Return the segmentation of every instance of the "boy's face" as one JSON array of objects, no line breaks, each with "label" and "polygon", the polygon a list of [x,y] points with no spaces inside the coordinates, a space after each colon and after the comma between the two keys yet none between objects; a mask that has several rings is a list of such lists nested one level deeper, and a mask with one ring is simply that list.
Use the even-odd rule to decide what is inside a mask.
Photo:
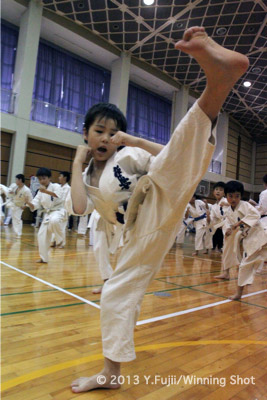
[{"label": "boy's face", "polygon": [[190,199],[189,203],[192,205],[196,204],[195,203],[196,198],[194,196]]},{"label": "boy's face", "polygon": [[16,185],[19,186],[22,184],[22,180],[21,180],[17,178],[16,179]]},{"label": "boy's face", "polygon": [[118,130],[117,126],[115,121],[111,119],[107,119],[101,118],[103,119],[96,119],[87,132],[84,133],[84,138],[88,141],[88,145],[91,149],[93,158],[97,161],[105,161],[109,159],[114,153],[118,147],[110,142],[110,138],[115,135]]},{"label": "boy's face", "polygon": [[213,192],[214,197],[218,200],[220,200],[223,196],[224,198],[225,193],[224,192],[224,188],[220,187],[216,187]]},{"label": "boy's face", "polygon": [[60,173],[58,180],[60,184],[62,184],[66,183],[66,178],[61,174]]},{"label": "boy's face", "polygon": [[39,176],[38,178],[40,185],[47,187],[48,187],[48,186],[50,182],[50,178],[46,176]]},{"label": "boy's face", "polygon": [[241,199],[241,193],[239,192],[236,192],[232,193],[227,193],[227,200],[229,204],[230,204],[233,209],[238,205]]}]

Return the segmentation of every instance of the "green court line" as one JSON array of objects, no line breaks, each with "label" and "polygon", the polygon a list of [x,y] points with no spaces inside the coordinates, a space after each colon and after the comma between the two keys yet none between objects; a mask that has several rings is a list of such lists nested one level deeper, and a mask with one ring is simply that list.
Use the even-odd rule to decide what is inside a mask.
[{"label": "green court line", "polygon": [[[200,290],[200,289],[193,288],[189,288],[189,289],[212,295],[216,297],[219,297],[227,299],[229,298],[225,296],[212,293]],[[267,309],[267,307],[266,307],[252,303],[248,302],[244,300],[237,300],[238,302],[254,306],[265,309]]]},{"label": "green court line", "polygon": [[54,309],[59,308],[74,306],[79,305],[83,305],[87,303],[82,302],[80,303],[76,303],[64,305],[55,306],[42,308],[26,310],[16,311],[17,312],[4,313],[0,314],[1,316],[5,316],[17,314],[32,312],[39,311]]},{"label": "green court line", "polygon": [[155,280],[157,280],[161,282],[173,285],[179,286],[183,286],[185,288],[189,288],[201,286],[208,285],[212,284],[221,283],[232,281],[235,281],[239,278],[234,278],[227,280],[216,281],[212,282],[208,282],[200,284],[192,285],[185,286],[180,284],[176,284],[172,282],[167,282],[163,280],[161,279],[163,278],[159,278]]},{"label": "green court line", "polygon": [[181,277],[194,276],[206,274],[211,274],[219,272],[221,272],[221,270],[214,270],[216,271],[212,271],[194,274],[188,274],[180,275],[166,276],[158,278],[156,279],[161,279],[172,278]]},{"label": "green court line", "polygon": [[[55,292],[58,290],[56,289],[49,289],[47,290],[32,291],[24,292],[19,292],[13,293],[1,294],[1,297],[7,296],[18,295],[29,294],[33,293],[50,292]],[[94,287],[96,287],[103,286],[98,284],[99,285],[91,285],[75,287],[63,288],[63,289],[67,290],[72,289],[76,289]]]}]

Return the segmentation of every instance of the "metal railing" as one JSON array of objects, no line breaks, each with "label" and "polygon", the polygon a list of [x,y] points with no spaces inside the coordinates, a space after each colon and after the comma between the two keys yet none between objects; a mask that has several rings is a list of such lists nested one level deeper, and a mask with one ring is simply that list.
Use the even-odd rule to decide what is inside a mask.
[{"label": "metal railing", "polygon": [[15,107],[15,103],[17,94],[13,92],[13,91],[9,89],[1,88],[1,111],[5,113],[15,114],[14,113]]},{"label": "metal railing", "polygon": [[76,113],[66,109],[60,108],[52,104],[34,99],[32,103],[31,118],[33,121],[37,121],[46,124],[54,126],[58,128],[64,129],[79,133],[83,132],[84,115]]}]

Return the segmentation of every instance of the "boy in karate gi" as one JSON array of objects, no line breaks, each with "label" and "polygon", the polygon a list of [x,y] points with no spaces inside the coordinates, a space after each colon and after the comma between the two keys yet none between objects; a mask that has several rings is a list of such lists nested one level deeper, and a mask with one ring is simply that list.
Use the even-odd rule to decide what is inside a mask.
[{"label": "boy in karate gi", "polygon": [[[44,209],[43,220],[38,232],[38,244],[40,256],[40,260],[36,261],[39,263],[47,263],[49,258],[49,251],[52,234],[55,234],[55,240],[62,240],[62,225],[65,220],[65,215],[66,211],[63,207],[63,197],[61,185],[55,183],[51,183],[50,179],[51,175],[51,171],[48,169],[43,167],[38,169],[36,175],[38,178],[41,185],[37,194],[31,202],[27,202],[27,204],[32,211],[42,208]],[[59,241],[56,245],[60,245]]]},{"label": "boy in karate gi", "polygon": [[23,225],[21,217],[24,209],[26,208],[26,202],[30,202],[32,199],[32,195],[30,189],[24,184],[25,178],[23,174],[17,174],[16,177],[16,183],[11,184],[8,190],[7,196],[9,197],[9,201],[6,206],[11,209],[12,226],[17,238],[20,238],[22,234],[22,227]]},{"label": "boy in karate gi", "polygon": [[[225,241],[232,240],[234,243],[233,249],[240,261],[238,276],[238,284],[237,291],[233,296],[229,297],[232,300],[239,300],[241,297],[245,286],[253,283],[255,272],[264,259],[267,259],[267,229],[264,228],[260,221],[260,213],[251,205],[247,202],[241,200],[244,190],[243,184],[237,181],[229,181],[225,187],[225,192],[227,200],[230,205],[225,213],[225,222],[224,227],[225,237]],[[243,246],[243,255],[240,254],[240,245],[241,239]]]},{"label": "boy in karate gi", "polygon": [[254,205],[261,215],[261,221],[262,223],[266,228],[267,224],[267,173],[263,178],[263,185],[265,190],[263,190],[260,194],[259,198],[259,202],[258,204],[254,201],[251,198],[249,201],[250,204]]},{"label": "boy in karate gi", "polygon": [[191,199],[189,203],[189,212],[190,216],[194,219],[194,224],[196,232],[195,237],[195,250],[192,254],[193,256],[197,256],[200,250],[206,249],[204,254],[208,254],[208,250],[212,248],[212,232],[209,232],[209,229],[207,225],[207,212],[209,212],[209,208],[207,204],[203,201],[199,199],[196,199],[196,195],[194,194]]},{"label": "boy in karate gi", "polygon": [[216,200],[216,201],[211,207],[210,218],[208,217],[207,219],[210,226],[214,230],[213,239],[213,248],[215,251],[217,246],[218,251],[222,252],[223,244],[223,236],[222,227],[224,220],[224,205],[226,201],[224,190],[225,184],[224,182],[216,182],[213,187],[213,194]]},{"label": "boy in karate gi", "polygon": [[[66,210],[65,211],[64,217],[60,223],[61,233],[61,235],[57,237],[57,240],[55,240],[55,236],[53,233],[51,240],[52,244],[51,247],[64,248],[66,241],[66,229],[68,222],[68,214]],[[70,191],[70,186],[68,183],[70,180],[70,173],[67,171],[64,171],[60,172],[59,177],[58,179],[62,189],[62,196],[63,206],[64,208],[66,198]],[[59,245],[56,244],[59,243]]]},{"label": "boy in karate gi", "polygon": [[190,224],[193,220],[193,219],[189,214],[189,204],[188,204],[183,216],[183,219],[177,234],[176,241],[177,244],[180,248],[184,242],[186,230],[187,230],[188,224]]},{"label": "boy in karate gi", "polygon": [[[121,124],[116,112],[106,113],[88,113],[93,117],[85,122],[87,139],[89,147],[79,146],[74,160],[71,190],[71,196],[74,212],[81,215],[92,211],[93,205],[105,220],[116,223],[116,214],[120,213],[126,198],[131,195],[125,217],[124,236],[125,241],[116,268],[111,277],[104,285],[101,298],[101,319],[104,367],[98,375],[76,379],[71,385],[73,393],[82,392],[97,388],[117,388],[121,386],[116,378],[120,376],[120,363],[135,359],[133,335],[141,304],[147,287],[158,271],[168,251],[172,246],[185,209],[197,186],[209,166],[215,146],[214,127],[219,112],[228,94],[235,83],[248,67],[248,59],[243,55],[223,48],[208,37],[203,27],[192,27],[185,32],[182,40],[176,44],[176,48],[194,57],[204,70],[207,78],[207,86],[201,96],[176,128],[168,144],[164,147],[121,132]],[[93,157],[93,163],[83,176],[82,167],[89,151]],[[117,146],[128,146],[117,152]],[[152,160],[150,154],[156,156]]]}]

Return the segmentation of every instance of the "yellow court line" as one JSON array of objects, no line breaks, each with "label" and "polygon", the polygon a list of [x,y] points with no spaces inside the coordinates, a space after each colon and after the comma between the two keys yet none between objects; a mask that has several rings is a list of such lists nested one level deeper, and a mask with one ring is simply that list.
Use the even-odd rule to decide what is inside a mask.
[{"label": "yellow court line", "polygon": [[[103,354],[96,354],[94,355],[88,356],[58,364],[35,371],[26,374],[21,376],[2,383],[1,386],[1,391],[4,391],[18,385],[44,376],[59,371],[69,368],[84,364],[86,363],[103,359]],[[138,346],[135,349],[136,352],[139,352],[151,350],[156,350],[164,348],[180,347],[187,346],[213,345],[224,344],[229,344],[238,345],[242,344],[249,345],[267,345],[267,341],[245,340],[202,340],[200,341],[195,341],[175,342]]]}]

